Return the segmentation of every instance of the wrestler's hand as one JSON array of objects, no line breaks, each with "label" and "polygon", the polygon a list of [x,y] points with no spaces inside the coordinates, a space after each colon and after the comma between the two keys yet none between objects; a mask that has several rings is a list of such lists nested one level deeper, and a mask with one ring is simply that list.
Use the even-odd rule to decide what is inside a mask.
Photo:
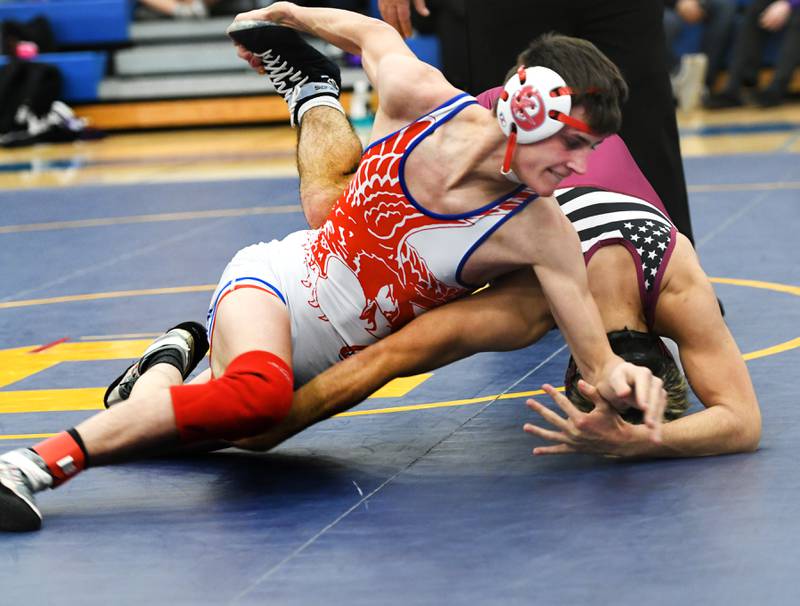
[{"label": "wrestler's hand", "polygon": [[290,2],[282,1],[272,3],[266,7],[240,13],[235,16],[234,21],[247,20],[262,20],[290,27],[297,27],[298,24],[295,17],[295,9],[298,9],[297,5]]},{"label": "wrestler's hand", "polygon": [[573,453],[580,453],[610,456],[621,456],[625,454],[624,446],[633,440],[632,425],[626,423],[614,409],[605,402],[594,387],[580,379],[578,386],[581,392],[594,403],[595,409],[588,413],[583,413],[574,406],[564,394],[558,392],[549,384],[542,385],[544,390],[567,416],[563,417],[532,398],[525,403],[556,429],[550,430],[533,423],[526,423],[523,428],[525,432],[553,443],[553,445],[540,446],[533,449],[533,455],[547,455]]},{"label": "wrestler's hand", "polygon": [[[293,16],[296,5],[289,2],[276,2],[267,7],[237,14],[233,21],[250,20],[261,20],[284,25],[291,27],[296,27],[297,25]],[[234,43],[237,52],[237,56],[245,61],[256,71],[262,75],[266,73],[261,58],[257,57],[251,52],[239,44]]]},{"label": "wrestler's hand", "polygon": [[[413,31],[411,23],[411,16],[410,5],[412,0],[379,0],[378,7],[383,20],[394,27],[405,39],[412,35]],[[421,15],[426,17],[430,15],[425,0],[413,0],[415,10]]]},{"label": "wrestler's hand", "polygon": [[263,76],[266,72],[260,57],[255,56],[254,54],[239,44],[235,44],[235,48],[237,52],[237,56],[245,61],[257,72]]},{"label": "wrestler's hand", "polygon": [[777,0],[769,5],[761,14],[759,18],[760,25],[766,30],[774,32],[781,30],[787,23],[791,14],[792,8],[788,0]]},{"label": "wrestler's hand", "polygon": [[648,368],[625,362],[617,361],[612,363],[602,375],[603,379],[597,383],[596,390],[603,400],[618,411],[623,411],[631,407],[642,410],[646,427],[650,429],[652,441],[659,442],[661,438],[661,426],[667,399],[662,380],[654,376]]}]

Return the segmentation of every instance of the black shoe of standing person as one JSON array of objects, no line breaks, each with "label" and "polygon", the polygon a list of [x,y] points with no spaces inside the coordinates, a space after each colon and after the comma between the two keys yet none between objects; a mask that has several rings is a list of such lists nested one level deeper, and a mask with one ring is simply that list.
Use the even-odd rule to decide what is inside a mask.
[{"label": "black shoe of standing person", "polygon": [[783,104],[784,98],[781,93],[772,89],[766,89],[755,94],[755,101],[760,107],[765,108],[775,107]]},{"label": "black shoe of standing person", "polygon": [[716,95],[712,95],[704,100],[704,107],[707,109],[719,109],[740,107],[744,104],[740,95],[736,93],[723,92]]}]

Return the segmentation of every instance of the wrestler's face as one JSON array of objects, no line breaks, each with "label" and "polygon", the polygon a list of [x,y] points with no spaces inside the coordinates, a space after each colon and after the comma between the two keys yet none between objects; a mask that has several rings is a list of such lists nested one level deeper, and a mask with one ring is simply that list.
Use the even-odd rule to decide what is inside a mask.
[{"label": "wrestler's face", "polygon": [[[551,196],[560,182],[574,173],[583,174],[587,171],[588,155],[602,141],[602,137],[591,135],[565,125],[558,133],[540,142],[518,146],[512,163],[512,167],[517,176],[532,189],[542,196]],[[570,115],[581,120],[587,119],[583,107],[575,107]]]}]

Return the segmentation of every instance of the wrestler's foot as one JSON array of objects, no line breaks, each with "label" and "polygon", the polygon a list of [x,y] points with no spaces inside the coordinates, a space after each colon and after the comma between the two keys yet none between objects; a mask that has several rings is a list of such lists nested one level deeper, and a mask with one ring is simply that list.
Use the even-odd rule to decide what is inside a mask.
[{"label": "wrestler's foot", "polygon": [[302,39],[295,30],[266,21],[242,20],[233,22],[225,31],[234,41],[261,59],[266,73],[277,92],[282,95],[288,104],[292,127],[299,124],[304,112],[316,105],[326,105],[344,112],[338,99],[341,86],[340,70],[333,62]]},{"label": "wrestler's foot", "polygon": [[208,342],[205,328],[197,322],[184,322],[174,327],[156,339],[145,351],[141,358],[129,367],[109,385],[104,396],[104,405],[108,408],[125,400],[129,397],[136,382],[143,373],[153,364],[162,362],[171,364],[179,370],[184,380],[192,372],[208,351]]},{"label": "wrestler's foot", "polygon": [[0,456],[0,530],[17,532],[38,530],[41,526],[42,516],[35,502],[34,493],[52,487],[53,479],[40,456],[30,449],[16,449]]}]

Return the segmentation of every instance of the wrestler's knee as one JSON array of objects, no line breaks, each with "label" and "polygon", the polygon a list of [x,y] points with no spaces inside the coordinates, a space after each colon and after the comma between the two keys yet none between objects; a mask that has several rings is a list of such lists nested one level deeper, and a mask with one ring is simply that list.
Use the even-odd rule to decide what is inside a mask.
[{"label": "wrestler's knee", "polygon": [[291,368],[276,355],[264,351],[251,351],[237,357],[228,365],[224,375],[205,384],[176,386],[171,389],[171,393],[177,430],[183,443],[223,439],[231,441],[257,435],[269,429],[283,420],[290,410],[293,393],[293,378]]},{"label": "wrestler's knee", "polygon": [[301,184],[301,196],[302,206],[307,222],[312,229],[318,229],[326,219],[337,198],[337,196],[340,191],[332,182],[331,185]]}]

